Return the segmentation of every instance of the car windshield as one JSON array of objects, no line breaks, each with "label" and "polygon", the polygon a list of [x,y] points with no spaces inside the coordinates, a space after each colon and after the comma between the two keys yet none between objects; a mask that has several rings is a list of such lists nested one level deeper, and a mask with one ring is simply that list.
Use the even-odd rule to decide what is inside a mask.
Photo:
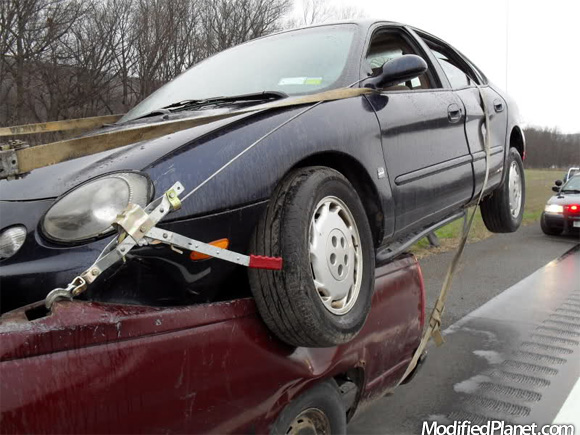
[{"label": "car windshield", "polygon": [[561,191],[580,191],[580,175],[576,175],[569,179],[569,181],[562,186]]},{"label": "car windshield", "polygon": [[345,68],[357,26],[350,24],[343,24],[303,29],[279,34],[246,43],[221,52],[194,66],[155,92],[127,113],[119,122],[123,122],[140,117],[153,111],[184,100],[201,100],[213,97],[227,97],[267,91],[276,91],[291,95],[315,93],[323,89],[337,86]]}]

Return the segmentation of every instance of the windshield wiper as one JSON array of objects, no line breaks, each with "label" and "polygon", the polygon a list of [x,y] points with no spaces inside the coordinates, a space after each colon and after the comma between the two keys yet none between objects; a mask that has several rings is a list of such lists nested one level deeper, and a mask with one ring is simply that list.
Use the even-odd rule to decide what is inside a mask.
[{"label": "windshield wiper", "polygon": [[257,102],[272,101],[288,97],[288,95],[282,92],[272,91],[265,91],[257,93],[247,94],[232,96],[226,96],[216,97],[200,100],[184,100],[164,107],[161,109],[167,109],[173,112],[183,110],[191,110],[192,107],[202,107],[208,105],[223,103],[250,102]]},{"label": "windshield wiper", "polygon": [[132,120],[140,119],[148,117],[182,111],[193,110],[211,105],[219,105],[227,103],[253,103],[273,101],[289,97],[288,95],[282,92],[274,91],[265,91],[261,92],[232,96],[226,96],[214,97],[206,99],[196,100],[185,100],[170,104],[159,109],[156,109],[148,113],[133,119]]},{"label": "windshield wiper", "polygon": [[572,193],[577,194],[575,193],[580,193],[580,190],[578,189],[563,189],[559,191],[561,192],[559,193]]}]

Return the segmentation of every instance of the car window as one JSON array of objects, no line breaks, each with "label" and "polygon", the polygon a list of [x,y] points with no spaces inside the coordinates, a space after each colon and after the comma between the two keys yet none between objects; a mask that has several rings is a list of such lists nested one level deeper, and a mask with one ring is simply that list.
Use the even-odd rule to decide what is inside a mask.
[{"label": "car window", "polygon": [[[392,31],[380,31],[373,36],[364,61],[373,69],[373,74],[384,64],[398,57],[408,54],[413,54],[420,55],[417,51],[412,48],[401,36]],[[400,83],[396,88],[398,90],[407,90],[427,89],[432,88],[431,82],[427,74],[422,74],[421,76],[412,80]]]},{"label": "car window", "polygon": [[459,66],[445,54],[441,52],[436,49],[432,49],[433,53],[438,60],[448,79],[450,83],[453,88],[461,88],[469,86],[473,84],[474,82],[470,77],[468,73]]},{"label": "car window", "polygon": [[580,175],[576,175],[569,179],[567,183],[562,186],[561,191],[580,191]]},{"label": "car window", "polygon": [[474,76],[469,76],[474,77],[474,81],[481,85],[487,83],[487,79],[484,73],[472,62],[468,59],[465,55],[461,54],[462,58],[468,65],[471,69],[471,70],[474,74]]},{"label": "car window", "polygon": [[289,95],[310,94],[347,84],[339,82],[345,71],[356,31],[356,25],[342,24],[295,30],[262,38],[223,51],[199,63],[159,89],[125,115],[120,122],[124,122],[138,117],[157,109],[185,100],[201,100],[213,97],[225,97],[256,93],[264,91],[278,91]]},{"label": "car window", "polygon": [[564,181],[566,181],[577,174],[580,173],[580,169],[578,168],[570,168],[564,176]]}]

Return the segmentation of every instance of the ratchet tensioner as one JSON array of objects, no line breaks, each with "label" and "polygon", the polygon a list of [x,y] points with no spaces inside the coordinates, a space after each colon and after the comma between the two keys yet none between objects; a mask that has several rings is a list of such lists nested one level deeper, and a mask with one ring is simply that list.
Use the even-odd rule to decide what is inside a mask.
[{"label": "ratchet tensioner", "polygon": [[120,261],[124,260],[128,252],[136,246],[154,245],[162,243],[168,245],[177,252],[181,249],[196,252],[251,268],[277,270],[282,269],[282,258],[253,255],[246,255],[238,253],[189,238],[173,232],[157,228],[156,224],[170,212],[181,208],[181,202],[179,196],[184,190],[183,184],[177,182],[163,195],[152,202],[144,209],[135,204],[129,204],[125,210],[117,217],[113,224],[119,231],[119,235],[106,246],[97,259],[88,269],[73,279],[66,288],[58,288],[53,290],[46,296],[45,303],[47,309],[51,309],[54,302],[60,299],[66,299],[70,300],[84,291],[107,269]]}]

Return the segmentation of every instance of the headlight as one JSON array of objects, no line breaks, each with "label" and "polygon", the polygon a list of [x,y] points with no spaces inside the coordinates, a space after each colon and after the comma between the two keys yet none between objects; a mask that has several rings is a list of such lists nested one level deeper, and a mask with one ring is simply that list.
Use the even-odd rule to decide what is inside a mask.
[{"label": "headlight", "polygon": [[27,232],[24,226],[19,225],[8,228],[0,233],[0,259],[5,259],[10,257],[16,253],[20,249],[24,242],[26,237]]},{"label": "headlight", "polygon": [[42,230],[47,237],[57,242],[78,242],[99,237],[113,231],[111,224],[130,202],[145,207],[151,199],[153,191],[151,183],[146,176],[136,173],[113,173],[88,181],[68,192],[58,199],[45,215],[42,221]]},{"label": "headlight", "polygon": [[551,205],[546,205],[544,211],[547,213],[562,214],[563,212],[563,206],[555,204],[549,204]]}]

